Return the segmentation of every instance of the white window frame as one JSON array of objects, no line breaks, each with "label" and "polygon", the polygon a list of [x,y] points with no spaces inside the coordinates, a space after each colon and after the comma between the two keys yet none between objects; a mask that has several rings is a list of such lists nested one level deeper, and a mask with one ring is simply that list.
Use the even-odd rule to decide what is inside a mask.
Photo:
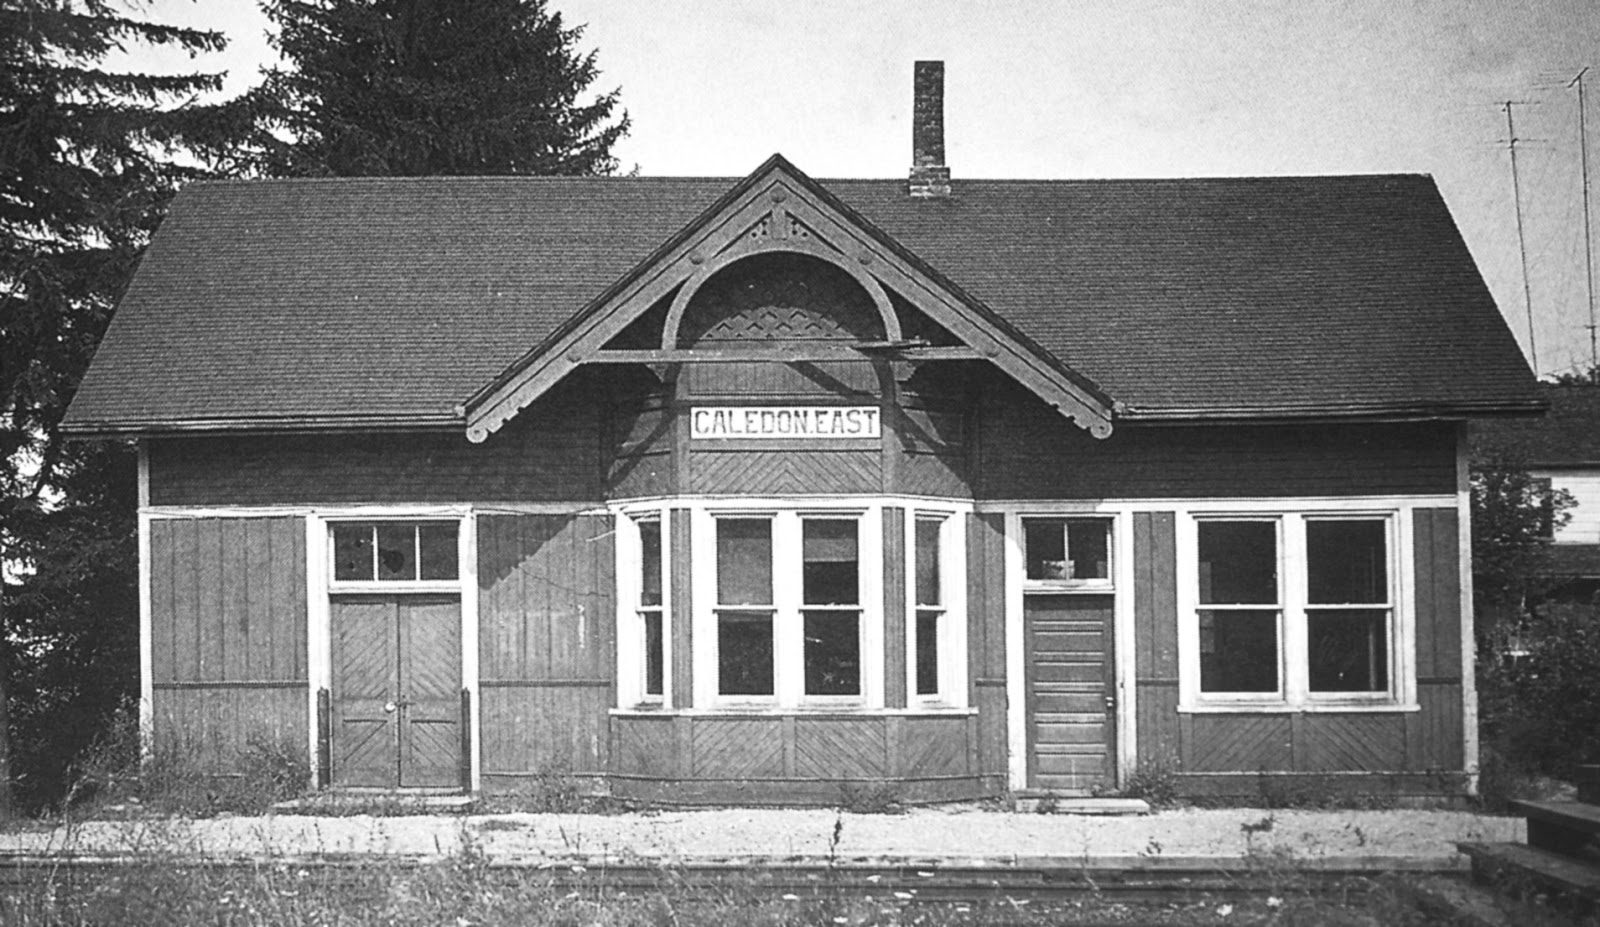
[{"label": "white window frame", "polygon": [[[363,515],[329,516],[322,519],[325,535],[324,567],[328,594],[392,593],[397,594],[417,594],[436,593],[459,594],[463,588],[464,578],[468,575],[465,539],[469,530],[466,516]],[[414,560],[420,573],[421,556],[419,527],[426,524],[442,524],[453,523],[456,528],[456,578],[445,580],[341,580],[337,578],[337,556],[334,530],[359,524],[413,528]],[[378,555],[374,543],[373,557]]]},{"label": "white window frame", "polygon": [[[1019,516],[1020,542],[1022,546],[1023,564],[1023,592],[1028,593],[1046,593],[1079,592],[1102,594],[1115,592],[1118,565],[1117,542],[1117,517],[1113,514],[1090,512],[1022,512]],[[1026,577],[1026,570],[1029,559],[1026,537],[1028,523],[1040,521],[1059,521],[1063,523],[1063,548],[1070,561],[1071,552],[1066,539],[1066,521],[1091,521],[1104,523],[1106,529],[1107,574],[1104,578],[1034,579]]]},{"label": "white window frame", "polygon": [[[1180,658],[1180,712],[1330,711],[1417,711],[1414,669],[1413,560],[1410,507],[1328,507],[1300,509],[1215,509],[1180,513],[1177,525],[1178,630]],[[1389,599],[1386,605],[1354,606],[1388,609],[1388,686],[1384,692],[1312,693],[1309,686],[1308,613],[1317,610],[1309,602],[1306,524],[1310,521],[1384,521]],[[1272,521],[1277,527],[1279,692],[1273,693],[1205,693],[1200,690],[1199,611],[1214,608],[1231,609],[1251,606],[1207,606],[1199,602],[1198,525],[1208,521]]]},{"label": "white window frame", "polygon": [[[617,656],[618,704],[625,707],[658,708],[674,703],[673,653],[672,560],[670,509],[659,507],[629,508],[615,515],[618,566],[616,573],[618,611]],[[641,605],[643,578],[643,540],[640,525],[647,522],[659,524],[661,543],[661,606],[652,608]],[[647,692],[647,636],[645,615],[648,611],[661,615],[663,663],[662,693],[652,695]]]},{"label": "white window frame", "polygon": [[[716,500],[691,508],[692,548],[701,567],[693,572],[693,637],[694,705],[698,708],[736,710],[860,710],[884,707],[883,644],[882,501],[813,499],[809,500]],[[803,518],[857,519],[860,596],[858,628],[862,669],[861,696],[817,696],[804,694],[803,611],[801,578]],[[724,518],[771,518],[773,526],[774,694],[770,696],[722,695],[719,689],[718,603],[715,561],[717,520]]]},{"label": "white window frame", "polygon": [[[906,509],[904,546],[906,565],[906,689],[908,706],[934,708],[965,708],[968,702],[967,659],[966,579],[967,575],[965,518],[957,511],[919,506]],[[919,521],[938,521],[940,595],[942,609],[938,621],[938,659],[937,690],[933,693],[918,693],[917,662],[920,605],[916,585],[916,528]]]}]

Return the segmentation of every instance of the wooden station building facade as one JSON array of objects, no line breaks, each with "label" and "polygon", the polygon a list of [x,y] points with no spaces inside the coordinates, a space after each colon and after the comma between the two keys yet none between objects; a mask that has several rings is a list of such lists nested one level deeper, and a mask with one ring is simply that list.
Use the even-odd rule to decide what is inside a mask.
[{"label": "wooden station building facade", "polygon": [[1532,379],[1431,179],[1415,176],[1096,181],[953,181],[943,162],[940,67],[920,63],[911,180],[816,181],[776,155],[745,178],[428,178],[195,183],[180,193],[123,302],[63,427],[73,434],[139,441],[143,717],[150,735],[224,771],[250,737],[302,744],[319,785],[511,790],[551,771],[589,777],[617,794],[680,802],[833,802],[848,788],[892,788],[908,801],[1115,787],[1143,762],[1169,764],[1189,793],[1253,793],[1264,777],[1330,776],[1352,787],[1435,793],[1465,788],[1476,766],[1464,419],[1539,409]]}]

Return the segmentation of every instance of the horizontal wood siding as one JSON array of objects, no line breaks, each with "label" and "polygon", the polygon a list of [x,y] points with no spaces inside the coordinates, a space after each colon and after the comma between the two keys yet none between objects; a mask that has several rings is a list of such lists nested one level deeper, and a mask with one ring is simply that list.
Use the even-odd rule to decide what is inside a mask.
[{"label": "horizontal wood siding", "polygon": [[462,432],[169,438],[150,441],[151,502],[155,505],[248,505],[492,501],[595,500],[600,499],[601,389],[585,376],[574,375],[481,444],[470,444]]},{"label": "horizontal wood siding", "polygon": [[547,771],[594,772],[605,770],[608,740],[607,713],[614,700],[614,552],[609,515],[481,515],[478,521],[480,639],[480,691],[483,770],[486,776],[527,774]]},{"label": "horizontal wood siding", "polygon": [[1324,496],[1455,493],[1455,432],[1452,423],[1265,425],[1209,425],[1198,427],[1163,427],[1120,424],[1108,439],[1097,440],[1015,384],[995,383],[983,403],[974,491],[979,499],[1063,499]]},{"label": "horizontal wood siding", "polygon": [[309,690],[306,668],[305,528],[302,518],[152,519],[150,553],[152,649],[156,749],[179,749],[203,766],[223,773],[231,770],[251,740],[272,743],[305,752]]}]

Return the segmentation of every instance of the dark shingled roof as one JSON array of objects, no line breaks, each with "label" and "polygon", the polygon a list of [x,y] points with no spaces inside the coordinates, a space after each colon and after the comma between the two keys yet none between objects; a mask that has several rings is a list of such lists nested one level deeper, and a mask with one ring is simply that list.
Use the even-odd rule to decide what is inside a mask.
[{"label": "dark shingled roof", "polygon": [[1503,419],[1475,421],[1472,427],[1472,453],[1477,458],[1502,458],[1531,467],[1600,467],[1600,385],[1572,385],[1538,384],[1539,394],[1549,402],[1549,408],[1545,415],[1535,419]]},{"label": "dark shingled roof", "polygon": [[[1431,179],[1420,176],[1097,181],[954,181],[949,199],[911,199],[902,180],[823,180],[820,184],[939,274],[1116,400],[1122,420],[1323,415],[1445,415],[1537,406],[1533,380]],[[720,198],[737,180],[678,178],[377,178],[196,183],[181,192],[125,297],[68,416],[67,429],[81,433],[259,425],[459,424],[459,406]]]}]

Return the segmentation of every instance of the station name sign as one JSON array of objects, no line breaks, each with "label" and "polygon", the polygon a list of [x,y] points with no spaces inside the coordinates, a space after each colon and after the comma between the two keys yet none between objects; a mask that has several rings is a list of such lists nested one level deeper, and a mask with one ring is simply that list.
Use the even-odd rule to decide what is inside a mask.
[{"label": "station name sign", "polygon": [[873,406],[842,407],[838,406],[764,406],[760,407],[694,407],[691,411],[691,438],[696,439],[875,439],[880,437],[880,408]]}]

